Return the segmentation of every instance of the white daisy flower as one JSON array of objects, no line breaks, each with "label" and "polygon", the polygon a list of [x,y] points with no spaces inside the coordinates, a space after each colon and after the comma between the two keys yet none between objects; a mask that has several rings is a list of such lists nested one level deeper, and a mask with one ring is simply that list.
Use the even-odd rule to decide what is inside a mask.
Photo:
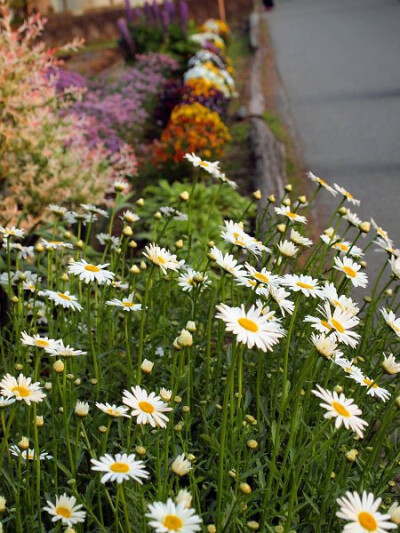
[{"label": "white daisy flower", "polygon": [[[33,246],[24,246],[19,243],[10,242],[10,250],[18,250],[17,255],[19,259],[28,260],[26,259],[31,259],[35,257],[35,253],[34,248]],[[7,251],[7,242],[6,240],[3,244],[3,249],[4,247]]]},{"label": "white daisy flower", "polygon": [[29,346],[33,346],[47,351],[49,349],[55,348],[61,344],[61,340],[50,339],[47,337],[41,337],[40,335],[36,334],[32,336],[28,335],[24,330],[21,334],[21,341],[23,345]]},{"label": "white daisy flower", "polygon": [[175,459],[171,464],[170,468],[173,473],[179,476],[183,476],[187,474],[192,468],[191,463],[188,459],[185,459],[185,454],[183,453],[179,455],[175,458]]},{"label": "white daisy flower", "polygon": [[41,239],[39,244],[42,244],[46,250],[53,250],[62,249],[66,248],[71,249],[73,248],[73,244],[60,241],[57,241],[53,240],[49,241],[45,239]]},{"label": "white daisy flower", "polygon": [[47,209],[53,213],[61,218],[65,216],[68,210],[67,209],[67,208],[54,204],[51,204],[47,206]]},{"label": "white daisy flower", "polygon": [[43,393],[39,382],[33,383],[30,377],[25,377],[22,373],[16,378],[7,373],[0,382],[0,391],[2,395],[8,398],[12,397],[19,401],[23,401],[27,404],[42,402],[46,395]]},{"label": "white daisy flower", "polygon": [[400,279],[400,257],[393,256],[395,257],[392,257],[388,260],[391,267],[392,274],[398,279]]},{"label": "white daisy flower", "polygon": [[137,303],[134,303],[134,293],[132,293],[126,298],[124,298],[120,300],[115,298],[106,302],[106,305],[119,307],[128,312],[133,311],[139,311],[142,309],[142,305]]},{"label": "white daisy flower", "polygon": [[243,230],[243,226],[230,220],[231,221],[225,221],[225,227],[221,233],[221,236],[225,241],[238,246],[246,249],[250,251],[256,255],[258,255],[263,251],[268,251],[268,249],[261,243],[254,238],[249,235]]},{"label": "white daisy flower", "polygon": [[312,245],[313,241],[312,240],[301,235],[298,231],[293,228],[292,227],[290,234],[290,240],[295,244],[308,247]]},{"label": "white daisy flower", "polygon": [[352,226],[357,227],[362,223],[362,221],[358,216],[357,214],[352,212],[348,209],[347,212],[342,218],[351,224]]},{"label": "white daisy flower", "polygon": [[9,449],[10,453],[15,456],[19,457],[25,461],[33,461],[39,459],[40,461],[45,460],[52,460],[53,456],[44,451],[37,456],[34,449],[27,448],[29,449],[21,450],[17,445],[12,445]]},{"label": "white daisy flower", "polygon": [[191,508],[187,508],[185,502],[175,504],[171,498],[166,503],[160,502],[156,502],[148,506],[149,511],[146,515],[150,520],[149,525],[154,529],[156,533],[193,533],[197,531],[201,531],[201,518],[195,514],[195,510]]},{"label": "white daisy flower", "polygon": [[108,403],[102,404],[104,403],[96,403],[96,407],[105,413],[114,418],[123,417],[129,418],[128,412],[128,408],[121,406],[112,405]]},{"label": "white daisy flower", "polygon": [[368,493],[364,491],[361,496],[356,492],[347,492],[344,497],[337,499],[337,503],[341,509],[336,513],[337,517],[341,518],[348,521],[344,529],[345,533],[383,533],[391,529],[396,529],[398,526],[390,521],[390,514],[382,514],[377,511],[382,501],[381,497],[376,499],[373,493]]},{"label": "white daisy flower", "polygon": [[332,187],[325,181],[322,178],[318,177],[311,172],[307,172],[307,177],[312,181],[322,187],[329,192],[335,197],[337,195],[337,191]]},{"label": "white daisy flower", "polygon": [[334,188],[341,194],[351,203],[357,206],[361,205],[360,204],[360,200],[355,199],[353,195],[344,188],[335,183],[334,184]]},{"label": "white daisy flower", "polygon": [[393,311],[389,310],[390,311],[386,311],[383,307],[380,311],[386,323],[395,333],[399,338],[400,336],[400,318],[396,318],[396,316]]},{"label": "white daisy flower", "polygon": [[238,342],[246,344],[249,349],[255,346],[265,352],[272,351],[273,347],[285,335],[279,324],[272,322],[262,314],[260,308],[253,306],[246,312],[243,304],[239,307],[230,307],[222,303],[217,306],[218,312],[216,318],[223,320],[226,324],[226,330],[235,334]]},{"label": "white daisy flower", "polygon": [[258,282],[256,283],[262,284],[266,286],[273,285],[275,286],[280,284],[281,280],[279,276],[273,274],[265,268],[257,269],[252,266],[248,263],[245,263],[245,267],[252,278]]},{"label": "white daisy flower", "polygon": [[200,287],[200,292],[202,292],[210,283],[207,276],[201,272],[193,270],[193,269],[189,267],[183,272],[182,272],[178,279],[178,284],[184,292],[190,292],[196,287]]},{"label": "white daisy flower", "polygon": [[120,241],[119,237],[105,233],[100,233],[96,235],[96,239],[99,241],[100,245],[105,246],[109,244],[110,244],[110,250],[114,250],[118,249],[120,245]]},{"label": "white daisy flower", "polygon": [[335,269],[344,273],[348,279],[352,282],[353,286],[358,287],[366,287],[368,284],[368,278],[366,274],[362,272],[359,272],[361,266],[348,257],[344,256],[342,261],[338,256],[334,258],[335,265],[334,266]]},{"label": "white daisy flower", "polygon": [[269,295],[269,291],[267,286],[253,279],[251,279],[247,277],[240,277],[242,276],[235,278],[235,281],[238,285],[247,287],[253,290],[254,290],[257,295],[261,295],[266,297]]},{"label": "white daisy flower", "polygon": [[360,377],[356,375],[350,374],[349,377],[353,379],[357,382],[364,387],[368,387],[367,394],[373,397],[377,397],[381,399],[384,403],[386,400],[390,398],[390,394],[388,390],[380,386],[375,382],[366,376],[363,376],[360,380]]},{"label": "white daisy flower", "polygon": [[238,260],[234,259],[233,255],[229,254],[228,253],[224,255],[215,245],[210,251],[210,256],[215,260],[218,265],[229,273],[236,277],[242,276],[245,277],[246,273],[242,265],[238,264]]},{"label": "white daisy flower", "polygon": [[344,254],[349,254],[350,256],[357,257],[362,257],[364,254],[360,248],[356,246],[352,246],[351,242],[345,241],[339,241],[332,244],[332,248]]},{"label": "white daisy flower", "polygon": [[68,345],[66,347],[63,342],[59,341],[57,345],[50,348],[46,348],[46,351],[49,355],[54,356],[67,358],[74,357],[87,354],[87,352],[80,350],[74,349]]},{"label": "white daisy flower", "polygon": [[75,524],[84,522],[86,516],[86,512],[81,510],[82,504],[76,505],[76,498],[72,496],[68,497],[65,492],[63,495],[56,497],[55,505],[47,499],[47,506],[42,509],[46,511],[52,516],[52,521],[55,522],[61,520],[62,524],[71,527]]},{"label": "white daisy flower", "polygon": [[204,160],[192,153],[190,154],[188,153],[183,157],[187,160],[195,167],[200,167],[205,170],[212,175],[216,175],[220,172],[219,169],[219,164],[221,164],[217,161],[215,162],[211,162]]},{"label": "white daisy flower", "polygon": [[343,311],[348,312],[355,316],[359,313],[359,308],[357,304],[350,298],[344,295],[339,296],[336,288],[333,283],[326,282],[325,286],[321,290],[321,297],[330,300],[331,304]]},{"label": "white daisy flower", "polygon": [[14,226],[10,227],[6,227],[0,226],[0,235],[4,236],[3,237],[3,240],[7,240],[9,236],[10,237],[19,238],[23,238],[25,234],[25,230],[17,228]]},{"label": "white daisy flower", "polygon": [[338,358],[343,356],[343,353],[338,349],[338,344],[334,336],[330,335],[328,336],[323,333],[319,335],[311,334],[311,341],[314,345],[318,352],[324,357],[328,359]]},{"label": "white daisy flower", "polygon": [[82,259],[81,261],[77,261],[73,263],[68,266],[68,273],[79,276],[79,279],[87,284],[93,281],[97,281],[98,285],[105,284],[110,284],[116,274],[105,269],[109,264],[98,265],[94,265],[89,263]]},{"label": "white daisy flower", "polygon": [[133,417],[137,417],[137,424],[149,424],[153,427],[158,426],[162,428],[166,428],[166,423],[169,419],[164,413],[173,410],[167,404],[162,401],[160,397],[153,392],[148,395],[147,391],[139,386],[131,387],[131,392],[126,389],[123,393],[123,403],[132,409],[131,416]]},{"label": "white daisy flower", "polygon": [[168,269],[176,271],[180,268],[180,264],[175,255],[170,252],[164,248],[162,248],[154,244],[149,244],[151,245],[146,246],[143,255],[147,257],[152,263],[160,267],[164,275],[166,275]]},{"label": "white daisy flower", "polygon": [[373,218],[371,218],[371,222],[378,235],[382,238],[387,241],[391,241],[391,239],[389,237],[388,232],[378,225]]},{"label": "white daisy flower", "polygon": [[226,174],[222,172],[217,172],[212,176],[216,179],[222,182],[227,184],[230,187],[235,190],[238,188],[238,184],[235,182],[227,178]]},{"label": "white daisy flower", "polygon": [[392,353],[387,356],[383,352],[384,358],[384,359],[382,363],[382,367],[384,368],[385,372],[391,375],[399,374],[400,370],[400,363],[396,361],[395,357]]},{"label": "white daisy flower", "polygon": [[339,366],[348,374],[354,379],[358,381],[364,379],[364,375],[360,368],[355,365],[353,361],[350,361],[338,354],[338,355],[333,358],[333,362],[338,366]]},{"label": "white daisy flower", "polygon": [[348,312],[343,311],[337,307],[334,310],[333,314],[328,302],[324,302],[324,306],[319,306],[319,311],[325,315],[323,319],[311,316],[306,316],[304,320],[311,323],[314,328],[323,333],[327,333],[331,332],[336,338],[338,342],[342,342],[347,345],[353,348],[357,346],[360,335],[351,330],[359,324],[359,319]]},{"label": "white daisy flower", "polygon": [[95,471],[105,472],[101,479],[101,483],[114,482],[121,483],[126,480],[132,479],[143,485],[142,479],[146,479],[149,477],[149,473],[145,469],[145,465],[143,461],[136,461],[134,454],[127,455],[126,453],[122,454],[117,453],[114,458],[110,454],[106,454],[97,460],[92,458],[91,461],[92,465],[91,469]]},{"label": "white daisy flower", "polygon": [[301,291],[306,297],[311,296],[314,298],[320,295],[320,288],[318,284],[318,280],[314,279],[310,276],[301,274],[299,275],[291,275],[289,274],[282,278],[281,282],[283,286],[288,286],[291,291],[297,292]]},{"label": "white daisy flower", "polygon": [[58,291],[47,290],[39,292],[39,296],[43,296],[47,297],[54,302],[56,306],[61,306],[66,309],[71,309],[75,310],[79,312],[83,309],[78,301],[76,296],[72,295],[69,291],[62,292]]},{"label": "white daisy flower", "polygon": [[0,396],[0,408],[3,408],[8,406],[11,405],[16,402],[16,399],[13,397],[8,397]]},{"label": "white daisy flower", "polygon": [[286,216],[290,221],[306,224],[307,222],[307,218],[291,211],[289,206],[284,206],[282,207],[275,207],[275,212],[279,215]]},{"label": "white daisy flower", "polygon": [[108,218],[108,213],[107,211],[96,206],[91,204],[81,204],[82,209],[92,214],[97,214],[104,217]]},{"label": "white daisy flower", "polygon": [[292,314],[294,309],[294,302],[287,299],[287,296],[290,296],[290,293],[281,287],[276,287],[270,284],[269,289],[270,295],[278,305],[283,316],[285,316],[285,313]]},{"label": "white daisy flower", "polygon": [[390,240],[386,240],[378,236],[374,242],[379,247],[374,251],[378,252],[382,252],[383,251],[387,253],[391,256],[389,260],[390,263],[392,267],[392,265],[400,255],[400,250],[395,248],[394,247],[394,243]]},{"label": "white daisy flower", "polygon": [[343,423],[346,429],[350,429],[356,433],[361,438],[363,438],[364,427],[368,426],[367,422],[357,416],[363,413],[361,411],[352,399],[346,399],[343,393],[338,394],[335,391],[331,392],[317,385],[317,390],[312,390],[313,394],[324,401],[319,405],[328,411],[323,417],[328,419],[332,418],[336,418],[335,425],[336,428],[340,428]]},{"label": "white daisy flower", "polygon": [[277,244],[280,253],[284,256],[288,258],[291,258],[295,256],[299,249],[291,242],[287,240],[284,240]]},{"label": "white daisy flower", "polygon": [[122,215],[120,218],[125,222],[129,224],[132,224],[140,220],[140,218],[138,215],[133,212],[129,210],[126,210]]}]

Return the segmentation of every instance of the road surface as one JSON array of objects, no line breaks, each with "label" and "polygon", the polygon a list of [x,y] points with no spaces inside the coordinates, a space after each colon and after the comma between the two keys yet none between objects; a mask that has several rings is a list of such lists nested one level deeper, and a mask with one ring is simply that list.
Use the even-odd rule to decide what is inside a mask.
[{"label": "road surface", "polygon": [[307,167],[319,176],[341,184],[362,201],[361,207],[355,209],[365,221],[372,217],[384,227],[400,248],[400,0],[276,0],[276,9],[267,15],[273,46],[275,50],[278,69],[288,98],[291,113],[302,147]]}]

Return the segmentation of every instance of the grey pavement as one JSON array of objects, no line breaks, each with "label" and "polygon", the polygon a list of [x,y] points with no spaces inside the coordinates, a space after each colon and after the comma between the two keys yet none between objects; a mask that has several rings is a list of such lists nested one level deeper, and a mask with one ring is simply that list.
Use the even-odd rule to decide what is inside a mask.
[{"label": "grey pavement", "polygon": [[362,202],[361,207],[353,209],[364,219],[374,218],[386,229],[400,248],[400,0],[276,0],[276,9],[267,15],[273,45],[275,49],[278,69],[288,98],[291,113],[302,147],[307,167],[319,176],[343,185]]}]

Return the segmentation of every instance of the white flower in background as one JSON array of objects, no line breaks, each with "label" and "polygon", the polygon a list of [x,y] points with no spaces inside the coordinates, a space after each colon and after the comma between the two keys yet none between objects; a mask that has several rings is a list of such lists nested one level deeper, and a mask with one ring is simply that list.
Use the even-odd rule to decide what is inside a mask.
[{"label": "white flower in background", "polygon": [[59,241],[53,240],[49,241],[45,239],[41,239],[39,244],[43,245],[46,250],[68,249],[72,249],[73,245],[70,243]]},{"label": "white flower in background", "polygon": [[323,333],[330,333],[335,336],[338,342],[348,345],[353,348],[357,346],[360,335],[351,330],[359,324],[359,319],[348,312],[344,312],[340,308],[335,307],[333,314],[329,302],[324,302],[323,306],[318,307],[319,312],[323,314],[323,318],[314,317],[309,315],[304,318],[304,322],[310,322],[314,328]]},{"label": "white flower in background", "polygon": [[124,298],[120,300],[115,298],[106,302],[106,305],[119,307],[128,312],[133,311],[139,311],[142,309],[142,305],[134,302],[134,293],[132,293],[126,298]]},{"label": "white flower in background", "polygon": [[56,306],[61,306],[66,309],[70,309],[75,310],[79,312],[82,311],[82,307],[78,301],[76,296],[72,295],[69,291],[61,292],[59,291],[46,290],[39,292],[39,296],[44,296],[48,298],[55,303]]},{"label": "white flower in background", "polygon": [[[17,255],[19,259],[28,260],[26,259],[31,259],[35,257],[35,253],[34,248],[33,246],[24,246],[19,243],[17,243],[11,242],[9,246],[10,250],[17,250]],[[3,241],[3,247],[6,251],[8,247],[7,245],[7,241]]]},{"label": "white flower in background", "polygon": [[65,493],[61,496],[57,496],[55,504],[47,500],[47,507],[42,508],[52,516],[52,521],[55,522],[61,520],[62,524],[71,527],[75,524],[84,522],[86,516],[86,512],[81,510],[82,504],[76,505],[76,498],[72,496],[68,497]]},{"label": "white flower in background", "polygon": [[371,222],[378,235],[382,238],[387,241],[392,242],[390,238],[389,237],[388,232],[378,225],[373,218],[371,218]]},{"label": "white flower in background", "polygon": [[121,406],[111,405],[108,403],[102,404],[104,403],[96,403],[96,407],[102,411],[103,412],[114,418],[123,417],[130,418],[130,416],[126,413],[128,412],[128,408]]},{"label": "white flower in background", "polygon": [[9,237],[18,238],[23,238],[26,232],[22,229],[16,228],[15,226],[9,227],[0,226],[0,235],[2,235],[3,239],[3,240],[7,240]]},{"label": "white flower in background", "polygon": [[356,375],[350,374],[349,376],[364,387],[368,387],[367,394],[373,397],[377,397],[381,399],[384,403],[386,400],[390,398],[390,394],[388,390],[380,386],[375,382],[369,378],[365,376],[361,378]]},{"label": "white flower in background", "polygon": [[49,355],[54,356],[67,358],[74,357],[87,354],[87,352],[80,350],[74,349],[68,345],[66,347],[63,342],[59,341],[57,345],[46,349],[46,351]]},{"label": "white flower in background", "polygon": [[172,472],[177,475],[179,476],[183,476],[187,474],[192,468],[190,461],[187,459],[185,459],[185,454],[183,453],[179,455],[178,455],[174,461],[172,462],[170,467]]},{"label": "white flower in background", "polygon": [[332,187],[324,180],[322,178],[318,177],[311,172],[307,172],[307,177],[312,181],[322,187],[329,192],[335,197],[337,195],[337,191]]},{"label": "white flower in background", "polygon": [[335,183],[334,184],[334,188],[341,194],[351,203],[357,206],[361,205],[360,204],[360,200],[355,199],[353,195],[344,188]]},{"label": "white flower in background", "polygon": [[181,266],[176,257],[176,256],[164,248],[162,248],[154,244],[149,244],[151,245],[146,246],[143,255],[149,259],[152,263],[160,267],[164,275],[166,275],[168,269],[175,271],[177,271]]},{"label": "white flower in background", "polygon": [[201,530],[201,518],[195,514],[195,510],[186,506],[186,502],[183,502],[175,504],[171,498],[165,503],[161,502],[157,502],[148,505],[149,512],[145,515],[150,519],[149,525],[154,529],[156,533],[171,533],[175,532],[180,533],[194,533]]},{"label": "white flower in background", "polygon": [[111,250],[115,250],[119,248],[120,244],[120,238],[116,236],[108,234],[109,233],[100,233],[96,235],[96,238],[102,246],[106,246],[109,244]]},{"label": "white flower in background", "polygon": [[229,254],[228,253],[224,255],[215,245],[210,251],[210,256],[215,260],[218,265],[229,273],[236,277],[242,276],[246,276],[246,273],[242,265],[238,264],[238,260],[234,259],[233,255]]},{"label": "white flower in background", "polygon": [[393,275],[399,279],[400,279],[400,258],[395,257],[391,257],[388,261],[389,261]]},{"label": "white flower in background", "polygon": [[252,266],[248,263],[245,263],[245,268],[247,269],[249,276],[255,280],[259,284],[266,286],[272,285],[276,286],[280,284],[281,280],[280,276],[278,276],[273,274],[265,268],[257,269]]},{"label": "white flower in background", "polygon": [[108,213],[107,211],[96,206],[92,204],[81,204],[82,209],[87,212],[93,214],[97,214],[104,217],[108,218]]},{"label": "white flower in background", "polygon": [[302,292],[306,297],[311,296],[314,298],[320,296],[321,289],[318,284],[318,280],[314,279],[310,276],[301,274],[299,275],[292,275],[288,274],[281,279],[281,284],[285,286],[289,287],[289,289],[295,292]]},{"label": "white flower in background", "polygon": [[30,448],[22,450],[17,446],[14,445],[9,448],[10,453],[15,456],[19,457],[25,461],[33,461],[39,459],[40,461],[45,460],[49,460],[53,459],[53,456],[44,451],[39,453],[39,455],[36,454],[34,449],[30,449]]},{"label": "white flower in background", "polygon": [[285,316],[285,313],[292,314],[294,309],[294,304],[291,300],[287,299],[287,296],[290,296],[290,292],[286,291],[283,287],[276,287],[270,284],[269,289],[270,295],[273,299],[278,305],[283,316]]},{"label": "white flower in background", "polygon": [[149,395],[146,390],[138,386],[135,387],[131,387],[131,391],[125,390],[123,393],[123,403],[132,409],[131,416],[133,417],[137,417],[137,424],[149,424],[153,427],[158,427],[165,428],[169,419],[164,413],[173,410],[152,391]]},{"label": "white flower in background", "polygon": [[275,321],[279,323],[281,322],[281,318],[277,318],[276,316],[276,312],[272,310],[271,310],[269,306],[265,306],[264,302],[258,299],[256,302],[256,306],[260,309],[260,311],[267,319],[271,321]]},{"label": "white flower in background", "polygon": [[241,223],[236,223],[231,220],[227,221],[226,219],[225,223],[225,227],[221,233],[221,237],[227,242],[248,250],[258,256],[262,251],[271,251],[265,247],[262,243],[258,241],[253,237],[252,237],[245,232]]},{"label": "white flower in background", "polygon": [[308,247],[312,245],[313,241],[312,240],[301,235],[298,231],[293,228],[292,227],[290,234],[290,240],[295,244]]},{"label": "white flower in background", "polygon": [[400,525],[400,507],[398,502],[394,502],[388,510],[387,512],[390,516],[392,523],[393,521],[396,525]]},{"label": "white flower in background", "polygon": [[366,274],[362,272],[359,272],[361,266],[348,257],[344,256],[342,261],[339,257],[334,257],[334,268],[339,271],[343,272],[346,276],[352,282],[353,286],[358,287],[366,287],[368,284],[368,278]]},{"label": "white flower in background", "polygon": [[82,417],[82,418],[87,416],[90,408],[89,404],[86,402],[80,401],[78,400],[75,405],[74,412],[77,416]]},{"label": "white flower in background", "polygon": [[377,237],[375,241],[375,244],[379,247],[375,249],[375,251],[380,252],[384,251],[392,256],[396,256],[394,257],[389,258],[394,261],[400,256],[400,250],[395,248],[394,247],[394,243],[390,240],[386,240],[381,237]]},{"label": "white flower in background", "polygon": [[383,307],[380,311],[386,323],[395,333],[399,338],[400,336],[400,318],[396,318],[396,316],[393,311],[389,310],[390,311],[386,311]]},{"label": "white flower in background", "polygon": [[391,375],[394,375],[400,372],[400,363],[396,361],[396,360],[393,354],[391,354],[387,356],[383,353],[384,357],[384,361],[382,363],[382,367],[384,368],[385,372]]},{"label": "white flower in background", "polygon": [[341,508],[336,514],[338,517],[348,521],[344,529],[345,533],[383,533],[391,529],[396,529],[398,526],[390,521],[390,514],[383,514],[377,511],[382,501],[381,497],[376,499],[373,493],[368,493],[364,491],[361,496],[356,492],[347,492],[344,497],[337,499],[337,503]]},{"label": "white flower in background", "polygon": [[332,244],[332,248],[346,255],[347,254],[354,257],[362,257],[364,254],[360,248],[347,241],[339,241]]},{"label": "white flower in background", "polygon": [[255,291],[256,294],[268,297],[269,294],[268,287],[257,281],[248,277],[244,277],[240,276],[240,277],[235,278],[235,281],[238,285],[247,287]]},{"label": "white flower in background", "polygon": [[350,224],[355,227],[358,227],[362,222],[362,221],[358,216],[357,214],[352,212],[348,209],[347,212],[342,218],[348,222]]},{"label": "white flower in background", "polygon": [[340,367],[355,380],[360,380],[364,379],[364,375],[360,368],[355,365],[353,361],[350,361],[345,358],[341,356],[338,355],[333,358],[333,362]]},{"label": "white flower in background", "polygon": [[238,188],[238,184],[235,182],[227,178],[226,174],[222,172],[221,172],[213,174],[215,175],[212,176],[223,183],[225,183],[230,187],[235,190]]},{"label": "white flower in background", "polygon": [[46,395],[43,393],[39,382],[33,383],[30,377],[26,377],[21,374],[16,378],[7,373],[0,382],[0,391],[2,395],[8,398],[14,398],[19,401],[24,401],[27,405],[31,405],[32,402],[37,403],[42,402]]},{"label": "white flower in background", "polygon": [[346,398],[343,393],[337,394],[339,393],[328,391],[317,384],[317,390],[312,390],[313,394],[324,401],[319,405],[328,411],[323,417],[328,419],[335,418],[335,427],[338,428],[343,424],[346,429],[350,429],[356,433],[361,439],[363,436],[364,429],[369,423],[358,417],[362,412],[354,402],[354,400]]},{"label": "white flower in background", "polygon": [[140,220],[140,217],[136,214],[133,212],[129,210],[127,210],[122,214],[123,215],[119,218],[128,224],[132,224]]},{"label": "white flower in background", "polygon": [[183,489],[181,489],[175,499],[176,504],[180,504],[180,503],[184,504],[185,509],[189,509],[191,506],[192,500],[192,496],[187,490]]},{"label": "white flower in background", "polygon": [[178,284],[184,292],[191,292],[194,288],[199,287],[201,292],[208,287],[210,283],[207,276],[201,272],[196,271],[189,267],[187,267],[180,275],[178,279]]},{"label": "white flower in background", "polygon": [[143,485],[142,479],[146,479],[149,477],[149,473],[145,469],[145,465],[143,461],[136,461],[134,454],[127,455],[126,453],[122,454],[117,453],[114,458],[110,454],[106,454],[97,460],[92,458],[91,461],[92,465],[91,469],[95,471],[104,472],[104,474],[101,479],[101,483],[114,482],[121,483],[123,481],[132,479]]},{"label": "white flower in background", "polygon": [[50,339],[47,337],[43,337],[37,334],[32,336],[28,335],[24,330],[21,334],[21,341],[23,345],[36,347],[41,349],[46,350],[57,347],[62,341],[60,340]]},{"label": "white flower in background", "polygon": [[47,207],[48,210],[54,214],[61,218],[65,216],[68,211],[67,208],[54,204],[49,204]]},{"label": "white flower in background", "polygon": [[8,406],[13,404],[17,400],[13,397],[10,397],[0,396],[0,408],[8,407]]},{"label": "white flower in background", "polygon": [[277,244],[280,253],[284,256],[288,258],[291,258],[295,256],[299,249],[291,242],[287,240],[284,240]]},{"label": "white flower in background", "polygon": [[272,351],[274,345],[284,336],[284,332],[278,323],[272,322],[262,314],[260,308],[253,305],[247,312],[242,304],[241,307],[231,307],[222,303],[216,307],[218,312],[215,317],[223,320],[226,324],[226,331],[235,333],[238,342],[246,344],[249,349],[255,346],[265,352]]},{"label": "white flower in background", "polygon": [[339,296],[336,288],[333,283],[326,282],[325,286],[321,289],[321,297],[330,300],[331,304],[343,311],[348,312],[355,316],[359,313],[359,308],[357,304],[350,298],[344,295]]},{"label": "white flower in background", "polygon": [[319,335],[311,334],[311,341],[314,345],[318,352],[324,357],[328,359],[336,358],[341,356],[342,358],[343,354],[338,348],[338,344],[336,341],[335,337],[330,335],[328,336],[323,333]]},{"label": "white flower in background", "polygon": [[285,216],[290,220],[294,222],[305,224],[307,223],[307,221],[306,217],[302,216],[297,213],[291,211],[289,206],[285,206],[281,207],[276,207],[274,208],[275,212],[279,215]]},{"label": "white flower in background", "polygon": [[221,164],[217,161],[213,162],[211,162],[204,160],[192,153],[190,154],[188,153],[183,157],[187,160],[195,167],[200,167],[205,170],[212,175],[215,175],[219,173],[219,164]]},{"label": "white flower in background", "polygon": [[81,261],[77,261],[73,263],[68,266],[68,273],[79,276],[80,280],[88,284],[89,283],[95,281],[99,284],[110,284],[116,274],[107,270],[106,271],[106,267],[110,264],[95,265],[88,263],[83,259]]}]

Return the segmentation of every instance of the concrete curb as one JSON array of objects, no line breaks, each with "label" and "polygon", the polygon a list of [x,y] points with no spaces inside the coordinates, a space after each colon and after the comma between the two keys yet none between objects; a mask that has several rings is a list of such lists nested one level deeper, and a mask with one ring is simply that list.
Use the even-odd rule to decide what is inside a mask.
[{"label": "concrete curb", "polygon": [[250,75],[250,97],[248,109],[248,116],[250,120],[250,138],[251,148],[255,162],[255,177],[256,187],[260,189],[263,194],[263,200],[260,204],[261,209],[266,201],[266,197],[270,194],[282,195],[284,185],[287,181],[285,148],[282,143],[277,140],[263,118],[263,114],[265,110],[265,103],[263,91],[263,71],[266,53],[265,49],[262,45],[260,22],[261,18],[259,12],[253,12],[249,18],[249,33],[250,45],[253,51],[253,57]]}]

